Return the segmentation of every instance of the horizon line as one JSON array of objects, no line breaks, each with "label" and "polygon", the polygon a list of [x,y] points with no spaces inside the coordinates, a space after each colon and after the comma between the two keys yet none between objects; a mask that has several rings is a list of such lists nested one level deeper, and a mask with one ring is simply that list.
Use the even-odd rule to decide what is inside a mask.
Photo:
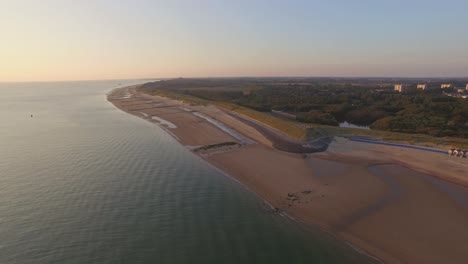
[{"label": "horizon line", "polygon": [[468,76],[439,77],[417,76],[408,77],[396,76],[349,76],[330,75],[314,76],[288,75],[264,75],[266,76],[258,75],[248,75],[244,76],[197,76],[199,77],[191,76],[166,77],[150,78],[136,78],[102,79],[75,79],[53,80],[43,80],[21,81],[0,81],[0,83],[46,83],[69,82],[77,82],[110,81],[126,81],[149,80],[147,81],[156,80],[186,79],[223,79],[262,78],[326,78],[349,79],[468,79]]}]

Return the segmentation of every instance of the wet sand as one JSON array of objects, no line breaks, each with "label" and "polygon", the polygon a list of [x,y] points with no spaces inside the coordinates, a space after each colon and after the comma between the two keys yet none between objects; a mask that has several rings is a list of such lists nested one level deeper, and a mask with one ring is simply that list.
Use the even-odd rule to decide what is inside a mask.
[{"label": "wet sand", "polygon": [[[387,263],[466,263],[468,256],[468,219],[468,194],[467,161],[438,154],[387,146],[376,146],[337,138],[328,147],[328,151],[305,155],[300,142],[277,140],[283,135],[267,128],[213,106],[190,105],[175,100],[139,93],[135,87],[115,89],[108,98],[116,107],[159,125],[184,145],[213,165],[236,179],[270,203],[277,213],[289,216],[306,225],[318,227]],[[311,152],[323,150],[323,144],[329,144],[330,138],[313,145]]]}]

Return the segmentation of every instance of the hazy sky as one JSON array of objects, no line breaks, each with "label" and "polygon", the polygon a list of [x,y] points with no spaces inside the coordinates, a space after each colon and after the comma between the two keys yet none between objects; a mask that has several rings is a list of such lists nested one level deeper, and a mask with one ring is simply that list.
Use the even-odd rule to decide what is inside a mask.
[{"label": "hazy sky", "polygon": [[159,77],[242,76],[431,76],[468,76],[468,0],[325,0],[284,1],[267,0],[197,1],[87,0],[0,0],[0,81],[69,80]]}]

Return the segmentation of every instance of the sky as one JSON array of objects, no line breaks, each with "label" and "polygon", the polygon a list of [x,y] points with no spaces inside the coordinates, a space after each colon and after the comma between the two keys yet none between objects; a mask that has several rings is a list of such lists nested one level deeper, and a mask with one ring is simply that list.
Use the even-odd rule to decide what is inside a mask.
[{"label": "sky", "polygon": [[265,76],[422,77],[468,77],[468,0],[462,0],[291,0],[287,1],[267,0],[238,0],[226,1],[203,0],[191,1],[171,0],[165,1],[149,0],[0,0],[0,81],[46,81],[144,78]]}]

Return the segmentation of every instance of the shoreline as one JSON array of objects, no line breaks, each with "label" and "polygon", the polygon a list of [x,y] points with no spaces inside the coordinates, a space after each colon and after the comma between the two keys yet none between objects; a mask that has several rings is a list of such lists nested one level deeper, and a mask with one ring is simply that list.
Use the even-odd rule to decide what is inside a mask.
[{"label": "shoreline", "polygon": [[[420,256],[398,256],[399,246],[394,244],[389,252],[387,247],[379,245],[389,243],[385,237],[372,235],[366,239],[366,230],[353,231],[354,227],[374,216],[364,216],[364,220],[358,219],[356,224],[348,222],[341,231],[334,230],[337,224],[353,213],[366,209],[387,192],[389,187],[369,171],[372,166],[387,166],[381,164],[403,165],[411,170],[421,168],[417,166],[417,160],[406,163],[394,159],[395,150],[378,158],[369,158],[370,151],[379,153],[379,149],[359,145],[358,151],[354,148],[355,142],[338,143],[329,141],[331,150],[314,154],[287,153],[274,148],[275,143],[270,138],[247,122],[243,122],[222,110],[212,106],[189,105],[176,100],[142,94],[136,91],[136,86],[113,89],[107,96],[108,100],[121,110],[156,124],[211,167],[233,180],[258,197],[274,211],[307,228],[316,228],[336,239],[344,242],[360,253],[380,262],[391,263],[406,262]],[[225,131],[194,113],[198,113],[215,121],[256,143],[242,145],[234,150],[230,148],[211,151],[211,156],[193,152],[194,147],[204,146],[231,141],[239,142],[238,138],[234,137]],[[337,168],[343,166],[351,169],[349,174],[356,178],[353,182],[338,174],[328,162],[335,162]],[[174,125],[172,128],[151,119],[153,115]],[[326,168],[326,177],[321,179],[316,171],[321,168]],[[392,207],[391,203],[376,210],[385,212],[386,207]],[[437,196],[437,190],[430,189],[429,195]],[[259,163],[254,167],[245,165],[252,162]],[[351,144],[349,154],[345,144]],[[293,179],[285,179],[284,175],[292,176]],[[370,190],[361,187],[367,184]],[[365,193],[354,190],[361,188]],[[447,177],[441,177],[443,181],[447,181]],[[461,253],[461,258],[468,257]],[[323,197],[331,197],[326,201]],[[177,108],[183,108],[181,113]],[[396,175],[389,175],[392,179]],[[371,221],[372,225],[377,221]]]},{"label": "shoreline", "polygon": [[[271,212],[279,215],[299,225],[308,232],[316,231],[318,230],[324,234],[338,241],[343,242],[353,250],[379,263],[384,263],[381,259],[362,248],[358,245],[337,236],[336,234],[317,225],[309,223],[307,223],[296,218],[286,212],[278,212],[276,207],[258,193],[252,189],[247,185],[232,175],[211,163],[200,155],[196,155],[196,154],[192,152],[190,147],[185,146],[189,151],[203,163],[207,166],[219,173],[230,180],[234,182],[247,191],[251,193],[264,204],[268,206]],[[119,109],[147,121],[151,122],[159,127],[170,136],[174,138],[178,143],[184,146],[178,137],[176,136],[165,127],[162,125],[152,122],[148,115],[141,113],[138,114],[130,113],[121,109]],[[110,94],[117,89],[123,89],[121,88],[117,88],[108,93]],[[129,87],[122,87],[125,88],[131,88]],[[133,87],[138,87],[136,86],[130,86]]]},{"label": "shoreline", "polygon": [[[379,263],[384,263],[381,259],[355,244],[350,241],[342,239],[332,232],[328,230],[324,229],[317,225],[309,223],[304,222],[292,216],[286,212],[276,211],[277,207],[274,206],[268,201],[259,194],[250,188],[245,184],[232,175],[219,168],[212,164],[202,157],[198,155],[195,155],[200,161],[212,169],[221,174],[225,177],[239,185],[239,186],[252,194],[260,201],[264,204],[268,206],[272,213],[278,214],[278,215],[287,219],[297,224],[308,232],[317,232],[317,230],[323,233],[322,235],[326,235],[333,239],[337,241],[343,242],[353,250]],[[169,132],[168,135],[172,135]]]}]

